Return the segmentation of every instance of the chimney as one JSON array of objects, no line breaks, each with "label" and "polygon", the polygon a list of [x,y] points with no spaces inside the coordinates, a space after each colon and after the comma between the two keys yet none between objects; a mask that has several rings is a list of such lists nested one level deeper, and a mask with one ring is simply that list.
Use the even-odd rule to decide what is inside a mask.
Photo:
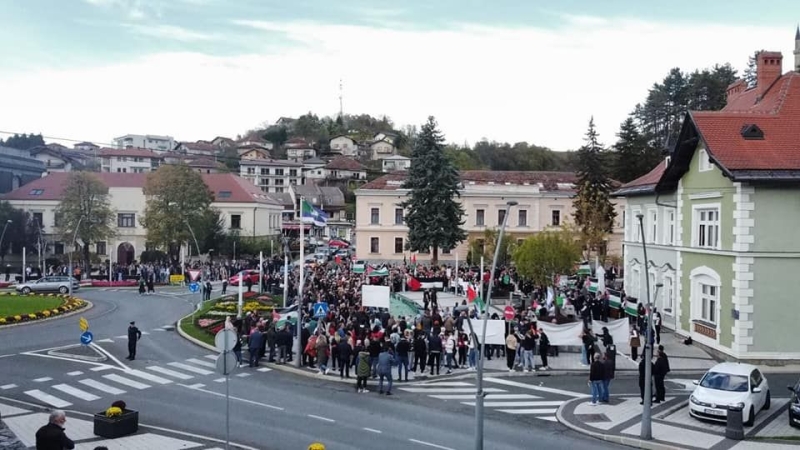
[{"label": "chimney", "polygon": [[778,78],[782,75],[782,52],[762,51],[757,56],[757,94],[760,99]]}]

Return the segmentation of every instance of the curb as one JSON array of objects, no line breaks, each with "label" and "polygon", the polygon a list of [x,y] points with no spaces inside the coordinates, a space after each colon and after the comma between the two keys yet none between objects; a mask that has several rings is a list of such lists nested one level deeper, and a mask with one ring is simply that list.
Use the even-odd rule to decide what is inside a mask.
[{"label": "curb", "polygon": [[570,405],[577,402],[585,401],[585,399],[574,399],[566,402],[561,405],[556,412],[556,417],[558,422],[575,432],[592,437],[599,440],[605,441],[640,449],[657,450],[664,450],[687,449],[687,447],[680,446],[673,443],[667,444],[649,440],[643,440],[640,438],[606,434],[585,429],[566,420],[563,414],[565,408]]},{"label": "curb", "polygon": [[84,312],[94,307],[93,303],[87,300],[81,299],[85,303],[84,307],[62,314],[52,317],[30,321],[28,321],[12,324],[7,324],[0,326],[0,330],[7,329],[24,326],[33,325],[50,321],[62,319]]},{"label": "curb", "polygon": [[185,316],[181,317],[175,324],[175,328],[180,336],[186,340],[196,345],[208,350],[218,353],[219,351],[214,347],[188,335],[185,331],[182,330],[181,323],[184,319],[193,315],[195,313],[190,313]]}]

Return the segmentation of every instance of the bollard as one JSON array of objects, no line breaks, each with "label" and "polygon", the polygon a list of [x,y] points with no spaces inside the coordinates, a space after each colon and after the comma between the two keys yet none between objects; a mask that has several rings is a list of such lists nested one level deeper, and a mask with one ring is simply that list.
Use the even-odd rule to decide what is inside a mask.
[{"label": "bollard", "polygon": [[731,405],[728,407],[726,428],[725,433],[726,438],[736,440],[744,440],[743,413],[744,405],[740,403],[736,405]]}]

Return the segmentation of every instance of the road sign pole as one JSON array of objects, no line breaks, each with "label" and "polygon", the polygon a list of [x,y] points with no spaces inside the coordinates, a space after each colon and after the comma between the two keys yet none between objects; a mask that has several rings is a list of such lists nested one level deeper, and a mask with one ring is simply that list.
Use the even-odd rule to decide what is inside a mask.
[{"label": "road sign pole", "polygon": [[[223,354],[225,376],[226,394],[226,444],[225,446],[226,450],[229,450],[230,438],[230,404],[229,381],[229,371],[227,365],[227,359],[225,354],[229,352],[226,350]],[[227,349],[229,345],[229,334],[225,333],[224,335],[225,347],[223,348]],[[241,279],[240,284],[241,286]]]},{"label": "road sign pole", "polygon": [[237,318],[240,319],[243,317],[243,293],[244,275],[244,271],[239,273],[238,293],[237,314]]}]

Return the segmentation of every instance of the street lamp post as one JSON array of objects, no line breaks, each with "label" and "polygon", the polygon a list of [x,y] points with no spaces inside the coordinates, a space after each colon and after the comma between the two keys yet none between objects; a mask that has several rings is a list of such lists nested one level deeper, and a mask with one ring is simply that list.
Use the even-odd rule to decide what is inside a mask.
[{"label": "street lamp post", "polygon": [[71,243],[72,248],[70,249],[69,256],[68,276],[69,278],[69,290],[68,292],[70,296],[72,296],[72,292],[73,262],[72,255],[74,251],[74,247],[77,239],[77,235],[81,224],[85,216],[81,216],[79,219],[75,229]]},{"label": "street lamp post", "polygon": [[2,244],[4,236],[8,226],[9,225],[12,223],[12,220],[8,219],[10,220],[7,220],[3,228],[2,234],[0,234],[0,249],[2,248]]},{"label": "street lamp post", "polygon": [[480,351],[478,355],[476,376],[477,380],[476,404],[475,411],[476,416],[475,441],[475,450],[483,450],[484,436],[484,425],[483,421],[485,393],[483,389],[483,377],[484,357],[486,342],[486,331],[488,324],[490,302],[496,267],[499,256],[503,235],[509,219],[511,208],[519,203],[512,200],[506,202],[507,208],[499,233],[494,254],[486,296],[484,300],[485,305],[484,310],[482,335],[479,344]]},{"label": "street lamp post", "polygon": [[[652,440],[652,416],[651,412],[652,402],[652,365],[653,349],[651,344],[653,329],[652,331],[653,303],[651,302],[650,291],[649,264],[647,255],[646,238],[644,233],[643,214],[636,214],[639,224],[639,230],[641,237],[645,270],[646,292],[648,305],[647,310],[647,329],[645,335],[645,350],[644,354],[645,362],[645,379],[643,405],[642,420],[640,431],[640,438],[644,440]],[[660,286],[656,284],[656,293]]]}]

